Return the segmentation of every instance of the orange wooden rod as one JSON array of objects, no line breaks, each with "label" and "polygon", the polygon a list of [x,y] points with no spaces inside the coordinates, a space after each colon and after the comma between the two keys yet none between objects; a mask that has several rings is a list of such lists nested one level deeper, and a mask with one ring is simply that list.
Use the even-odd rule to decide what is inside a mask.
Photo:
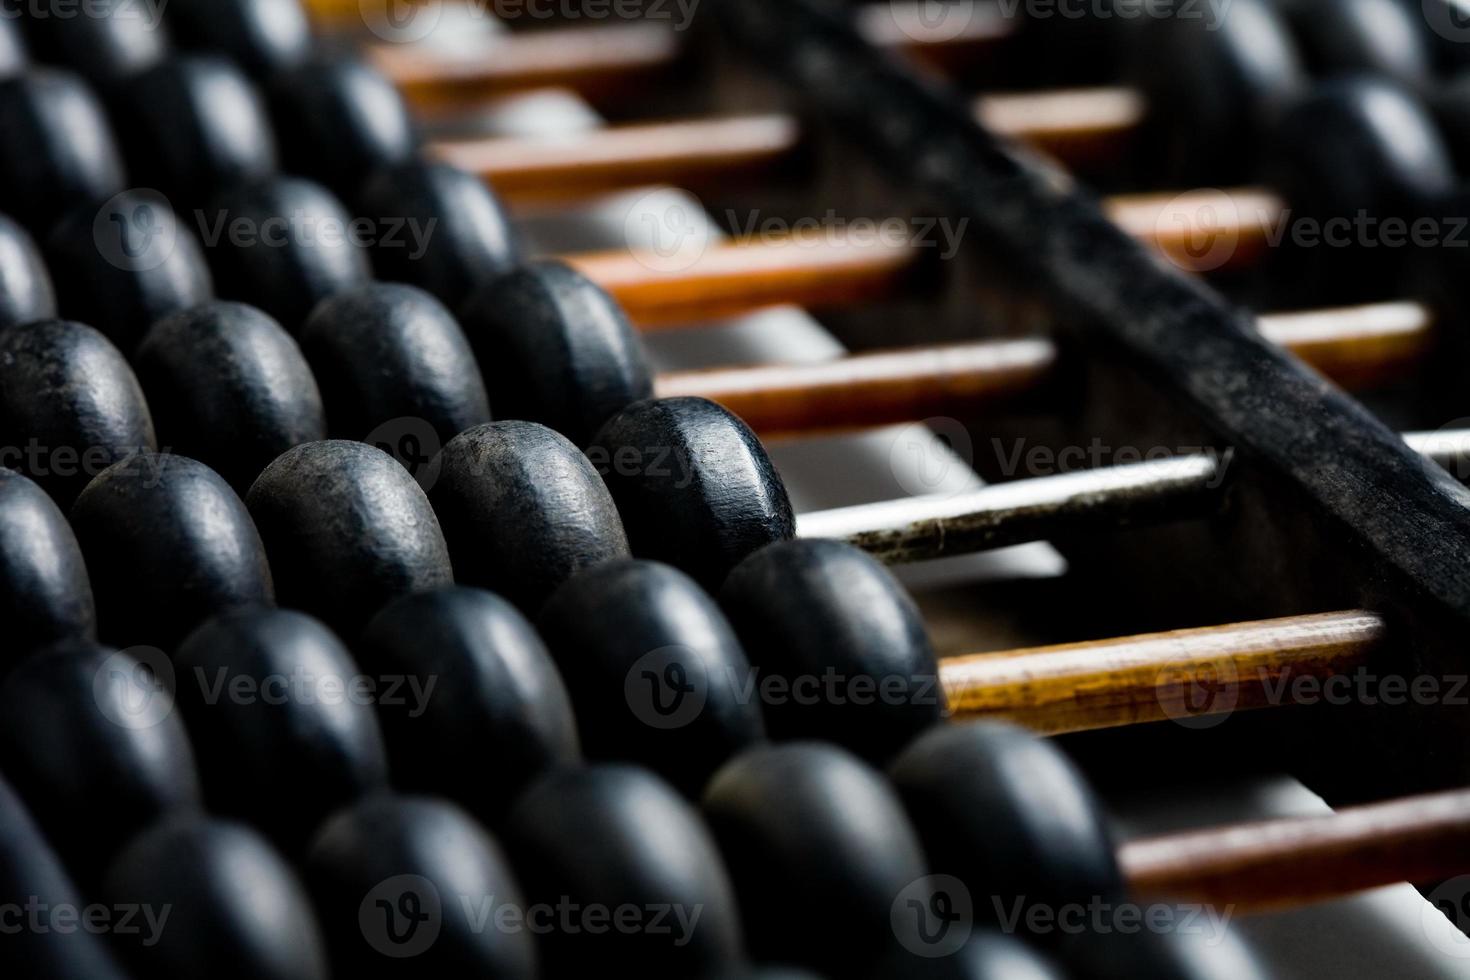
[{"label": "orange wooden rod", "polygon": [[1007,720],[1047,734],[1057,734],[1284,705],[1289,687],[1302,678],[1323,679],[1362,667],[1385,633],[1385,623],[1371,612],[1346,611],[1003,652],[968,655],[941,660],[941,679],[952,716],[959,721],[980,718]]},{"label": "orange wooden rod", "polygon": [[[766,439],[863,428],[946,415],[966,415],[1038,389],[1053,377],[1058,354],[1055,344],[1046,338],[983,341],[865,353],[823,362],[732,367],[670,373],[655,379],[658,396],[698,396],[724,404]],[[1433,344],[1433,322],[1428,310],[1418,303],[1404,302],[1265,316],[1257,322],[1262,333],[1345,386],[1366,387],[1402,377],[1425,359]]]},{"label": "orange wooden rod", "polygon": [[1455,790],[1348,808],[1329,815],[1271,820],[1174,834],[1129,842],[1120,848],[1119,861],[1135,894],[1228,906],[1238,912],[1260,912],[1301,905],[1400,882],[1430,882],[1470,872],[1470,790]]}]

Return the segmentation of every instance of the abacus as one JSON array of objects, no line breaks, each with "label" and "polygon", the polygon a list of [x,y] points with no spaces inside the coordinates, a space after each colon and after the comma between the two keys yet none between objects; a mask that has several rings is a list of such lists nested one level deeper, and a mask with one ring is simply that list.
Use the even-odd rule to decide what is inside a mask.
[{"label": "abacus", "polygon": [[[512,13],[452,2],[396,7],[308,0],[181,0],[152,12],[111,0],[74,17],[41,3],[0,21],[0,854],[0,957],[21,977],[582,977],[600,969],[652,977],[1234,978],[1278,975],[1271,951],[1184,925],[1198,915],[1277,914],[1383,887],[1423,916],[1422,944],[1455,962],[1470,867],[1461,636],[1470,613],[1470,425],[1458,425],[1460,174],[1470,161],[1463,65],[1470,31],[1455,0],[1237,0],[1208,22],[1167,4],[1128,18],[1123,0],[1056,17],[1026,4],[709,0],[676,27],[659,0],[617,5],[616,23],[518,26]],[[1263,764],[1288,770],[1335,809],[1122,835],[1104,803],[1161,768],[1249,772]],[[616,121],[547,138],[490,131],[505,114],[538,121],[586,98]],[[823,356],[679,366],[681,350],[753,350],[763,329],[771,351],[801,335]],[[611,221],[616,248],[553,245],[575,208]],[[876,451],[886,492],[809,478]]]}]

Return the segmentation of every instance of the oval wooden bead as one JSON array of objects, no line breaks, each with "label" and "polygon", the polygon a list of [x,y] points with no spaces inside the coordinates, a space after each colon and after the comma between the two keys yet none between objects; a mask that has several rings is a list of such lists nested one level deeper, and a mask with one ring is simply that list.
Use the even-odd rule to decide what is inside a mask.
[{"label": "oval wooden bead", "polygon": [[713,841],[694,808],[655,775],[634,767],[609,765],[554,773],[530,788],[511,814],[504,838],[529,902],[549,906],[568,901],[577,910],[603,909],[611,916],[621,907],[634,906],[647,916],[656,908],[669,908],[665,928],[615,929],[600,933],[557,926],[541,937],[545,976],[590,976],[608,962],[638,963],[639,976],[675,980],[705,975],[740,958],[741,929],[731,882]]},{"label": "oval wooden bead", "polygon": [[156,916],[166,907],[170,916],[155,936],[144,928],[119,940],[140,975],[165,980],[194,980],[203,976],[225,980],[326,980],[329,974],[325,948],[305,888],[281,856],[256,832],[240,824],[189,814],[160,822],[134,839],[112,863],[103,892],[108,902],[145,907]]},{"label": "oval wooden bead", "polygon": [[[341,976],[441,977],[492,980],[530,980],[537,976],[535,938],[528,928],[502,929],[494,917],[506,908],[524,914],[526,905],[508,862],[498,844],[460,808],[436,799],[380,795],[331,816],[316,836],[305,861],[305,873],[330,947],[334,970]],[[404,932],[414,921],[407,916],[419,916],[415,931]]]},{"label": "oval wooden bead", "polygon": [[78,874],[97,875],[126,840],[163,814],[200,805],[200,792],[195,760],[182,720],[172,709],[167,662],[159,651],[122,652],[84,642],[70,642],[36,652],[16,666],[0,685],[0,742],[6,773],[70,865]]},{"label": "oval wooden bead", "polygon": [[170,5],[168,12],[173,33],[182,47],[222,53],[254,77],[266,78],[303,62],[312,49],[311,27],[304,6],[297,0],[191,0],[187,4]]},{"label": "oval wooden bead", "polygon": [[0,468],[0,621],[6,626],[6,660],[0,664],[0,673],[33,649],[67,639],[89,640],[95,638],[96,614],[90,581],[80,547],[62,512],[37,484],[12,470]]},{"label": "oval wooden bead", "polygon": [[164,7],[138,6],[127,0],[94,0],[83,12],[61,0],[41,0],[29,9],[29,40],[36,61],[65,65],[82,75],[101,91],[156,64],[167,55],[171,43],[163,20]]},{"label": "oval wooden bead", "polygon": [[1387,78],[1413,87],[1427,86],[1433,78],[1433,57],[1418,0],[1412,7],[1397,0],[1286,0],[1280,5],[1298,40],[1309,69],[1317,78],[1343,74],[1364,74]]},{"label": "oval wooden bead", "polygon": [[0,81],[0,144],[6,148],[0,155],[0,208],[34,230],[47,228],[66,211],[82,203],[100,202],[125,188],[122,160],[113,140],[104,110],[82,79],[70,72],[54,69],[33,68],[18,76]]},{"label": "oval wooden bead", "polygon": [[652,377],[645,350],[620,307],[602,288],[561,262],[547,261],[523,266],[490,281],[476,290],[464,308],[462,321],[485,377],[496,417],[532,420],[552,427],[580,445],[586,445],[610,416],[653,394]]},{"label": "oval wooden bead", "polygon": [[1069,759],[1049,742],[1014,727],[990,723],[969,723],[936,728],[915,740],[890,766],[891,776],[923,840],[935,873],[954,875],[969,886],[976,906],[1011,909],[1023,904],[1056,909],[1068,903],[1118,900],[1125,892],[1106,821],[1091,789]]},{"label": "oval wooden bead", "polygon": [[808,692],[767,707],[767,721],[774,737],[832,740],[870,759],[884,762],[920,733],[941,720],[946,709],[938,664],[918,608],[888,570],[863,551],[837,541],[811,539],[777,543],[755,553],[732,571],[718,597],[761,675],[782,678],[793,693]]},{"label": "oval wooden bead", "polygon": [[482,425],[464,432],[443,448],[429,495],[450,544],[458,580],[500,593],[524,610],[534,612],[556,588],[579,571],[605,561],[628,556],[627,540],[615,504],[587,458],[564,437],[536,423],[513,421]]},{"label": "oval wooden bead", "polygon": [[[483,819],[496,822],[531,781],[553,769],[574,765],[580,760],[578,725],[563,680],[539,636],[515,607],[492,593],[458,586],[404,597],[391,602],[371,620],[355,647],[362,668],[374,677],[404,677],[405,695],[398,704],[379,703],[378,710],[398,785],[408,790],[440,794],[460,802]],[[466,766],[460,750],[473,752],[488,749],[484,765]]]},{"label": "oval wooden bead", "polygon": [[126,191],[108,200],[101,207],[83,206],[64,217],[46,240],[46,256],[54,278],[62,316],[96,326],[126,354],[131,356],[149,326],[160,318],[204,302],[213,296],[213,280],[198,242],[165,199],[153,192]]},{"label": "oval wooden bead", "polygon": [[179,674],[178,703],[197,751],[207,800],[214,811],[247,820],[292,853],[306,844],[318,825],[331,812],[385,786],[387,778],[386,754],[372,704],[357,686],[362,676],[342,642],[321,623],[298,612],[253,608],[211,618],[184,641],[173,657]]},{"label": "oval wooden bead", "polygon": [[55,319],[0,331],[0,445],[7,454],[6,465],[34,479],[65,509],[94,475],[128,454],[156,449],[152,420],[139,383],[122,355],[101,333],[81,324]]},{"label": "oval wooden bead", "polygon": [[220,476],[203,464],[181,455],[144,453],[121,460],[96,477],[79,496],[69,515],[84,554],[97,598],[100,636],[119,645],[149,644],[170,649],[207,617],[238,607],[274,603],[271,572],[260,537],[243,502]]},{"label": "oval wooden bead", "polygon": [[648,399],[625,408],[605,423],[587,451],[617,502],[635,555],[669,563],[688,573],[707,588],[717,588],[731,569],[759,547],[794,536],[795,518],[784,484],[761,444],[747,426],[724,408],[702,398]]},{"label": "oval wooden bead", "polygon": [[[10,785],[0,777],[0,896],[32,896],[49,907],[81,908],[84,902],[47,840]],[[85,930],[64,933],[57,930],[21,929],[5,936],[6,967],[14,976],[73,978],[81,980],[127,980],[102,937]]]},{"label": "oval wooden bead", "polygon": [[[892,906],[905,894],[926,902],[925,876],[929,873],[916,835],[895,795],[880,773],[838,747],[819,743],[791,743],[751,750],[735,758],[714,776],[703,798],[703,809],[736,885],[751,950],[756,957],[805,965],[841,976],[857,975],[899,942],[891,917]],[[841,937],[841,941],[813,941],[813,937]]]},{"label": "oval wooden bead", "polygon": [[182,207],[197,206],[226,189],[266,178],[277,169],[276,146],[263,99],[237,67],[222,57],[193,55],[169,59],[126,81],[112,101],[119,139],[128,158],[130,175],[136,183],[161,190]]},{"label": "oval wooden bead", "polygon": [[20,225],[6,216],[0,215],[0,328],[56,317],[56,298],[51,278],[36,243]]},{"label": "oval wooden bead", "polygon": [[399,222],[402,230],[398,236],[382,235],[373,247],[373,263],[378,276],[383,280],[410,283],[430,292],[453,309],[458,309],[478,285],[510,269],[520,260],[521,246],[511,221],[490,187],[481,178],[446,163],[415,159],[372,174],[358,194],[357,213],[376,220],[381,230]]},{"label": "oval wooden bead", "polygon": [[448,551],[440,525],[421,488],[398,462],[378,449],[355,442],[327,441],[304,444],[287,451],[264,471],[247,494],[246,501],[270,556],[280,603],[317,615],[350,640],[371,616],[395,597],[449,585],[453,580]]},{"label": "oval wooden bead", "polygon": [[232,191],[216,199],[203,211],[201,230],[220,296],[259,306],[293,333],[320,300],[341,290],[367,282],[371,272],[366,251],[351,235],[351,217],[339,200],[320,185],[299,178],[281,177]]},{"label": "oval wooden bead", "polygon": [[698,796],[714,771],[736,753],[765,738],[756,677],[737,638],[716,604],[693,580],[670,566],[644,561],[616,561],[589,569],[572,578],[554,594],[538,617],[538,626],[566,676],[580,728],[591,756],[603,760],[636,761],[651,768],[687,794]]},{"label": "oval wooden bead", "polygon": [[490,406],[474,355],[458,322],[440,302],[428,293],[407,285],[372,283],[349,289],[323,300],[306,320],[300,335],[302,348],[321,387],[332,435],[346,439],[365,439],[383,424],[400,419],[420,420],[433,429],[441,446],[466,429],[490,421]]},{"label": "oval wooden bead", "polygon": [[297,343],[272,317],[254,307],[218,300],[165,317],[151,327],[137,350],[134,366],[149,403],[154,410],[160,443],[175,452],[200,460],[215,469],[242,496],[267,465],[292,446],[326,438],[326,419],[317,383]]},{"label": "oval wooden bead", "polygon": [[270,86],[271,107],[287,168],[324,183],[344,194],[352,193],[374,171],[410,160],[416,149],[416,134],[406,106],[392,82],[364,62],[353,58],[331,55],[313,57],[275,77]]}]

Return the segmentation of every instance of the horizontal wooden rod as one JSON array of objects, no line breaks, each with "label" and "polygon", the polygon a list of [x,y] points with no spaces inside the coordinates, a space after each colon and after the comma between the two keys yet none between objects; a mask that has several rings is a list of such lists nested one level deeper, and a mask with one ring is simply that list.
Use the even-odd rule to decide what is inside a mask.
[{"label": "horizontal wooden rod", "polygon": [[1292,685],[1304,678],[1320,680],[1360,668],[1383,637],[1386,626],[1377,615],[1359,610],[1175,631],[1090,642],[954,657],[941,662],[941,678],[952,716],[957,720],[983,718],[1006,720],[1050,735],[1174,719],[1190,719],[1287,704]]},{"label": "horizontal wooden rod", "polygon": [[[991,340],[863,353],[820,362],[730,367],[667,373],[656,378],[656,392],[660,397],[695,396],[722,403],[766,439],[867,428],[943,416],[967,417],[1039,389],[1054,378],[1059,352],[1049,338]],[[1433,317],[1422,304],[1403,302],[1265,316],[1258,321],[1261,332],[1344,386],[1360,388],[1400,378],[1422,363],[1433,347]]]},{"label": "horizontal wooden rod", "polygon": [[[774,172],[797,155],[804,137],[796,118],[782,114],[755,114],[615,126],[541,137],[484,137],[441,140],[428,145],[428,153],[476,174],[491,183],[500,197],[513,204],[562,202],[634,187],[664,183],[697,188],[716,182],[747,180]],[[1143,99],[1130,89],[1102,88],[1035,94],[991,96],[976,100],[977,115],[993,132],[1025,142],[1069,165],[1080,165],[1117,151],[1135,134],[1143,118]]]},{"label": "horizontal wooden rod", "polygon": [[1470,872],[1470,790],[1455,790],[1342,809],[1329,815],[1277,819],[1129,841],[1120,848],[1120,864],[1133,891],[1138,895],[1204,903],[1248,914],[1298,906],[1402,882],[1433,882]]}]

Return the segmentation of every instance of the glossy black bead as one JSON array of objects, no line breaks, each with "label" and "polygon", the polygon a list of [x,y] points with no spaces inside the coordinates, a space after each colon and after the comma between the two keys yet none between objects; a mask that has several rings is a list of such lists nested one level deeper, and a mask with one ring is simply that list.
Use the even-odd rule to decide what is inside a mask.
[{"label": "glossy black bead", "polygon": [[1164,926],[1125,931],[1115,928],[1086,931],[1069,938],[1064,955],[1077,974],[1095,980],[1266,980],[1276,975],[1234,931],[1223,931],[1228,920],[1196,905],[1173,906],[1167,902],[1156,902],[1143,905],[1144,914]]},{"label": "glossy black bead", "polygon": [[1292,33],[1273,0],[1234,0],[1215,17],[1151,17],[1139,35],[1133,74],[1147,96],[1152,124],[1140,148],[1142,157],[1151,161],[1151,168],[1188,185],[1204,181],[1242,179],[1255,172],[1264,135],[1284,105],[1303,90],[1308,80]]},{"label": "glossy black bead", "polygon": [[95,0],[83,10],[65,0],[27,0],[29,42],[36,61],[66,65],[104,92],[114,85],[160,62],[168,54],[170,39],[163,18],[166,5],[122,0]]},{"label": "glossy black bead", "polygon": [[20,18],[12,16],[0,17],[0,78],[6,78],[19,74],[27,68],[30,62],[24,30],[24,21]]},{"label": "glossy black bead", "polygon": [[374,171],[409,161],[416,150],[416,134],[408,110],[393,83],[362,60],[334,55],[315,56],[275,77],[270,86],[271,107],[287,168],[324,183],[344,194],[352,193]]},{"label": "glossy black bead", "polygon": [[[550,907],[568,902],[575,910],[570,929],[558,920],[540,940],[546,975],[588,977],[610,962],[637,963],[640,977],[680,979],[705,975],[736,960],[741,954],[741,927],[729,875],[699,814],[674,789],[646,771],[626,766],[602,766],[553,773],[532,787],[512,811],[504,837],[529,903]],[[635,907],[638,924],[592,933],[579,915],[627,916],[627,906]],[[667,909],[660,922],[651,921],[652,909]]]},{"label": "glossy black bead", "polygon": [[1431,107],[1439,130],[1445,144],[1452,154],[1457,171],[1464,173],[1470,165],[1470,71],[1458,73],[1438,87],[1431,97]]},{"label": "glossy black bead", "polygon": [[425,422],[441,446],[464,430],[490,421],[490,405],[474,355],[458,322],[435,297],[413,286],[375,283],[343,291],[320,302],[300,330],[301,346],[321,387],[332,435],[346,439],[368,439],[380,426],[402,418]]},{"label": "glossy black bead", "polygon": [[[892,917],[893,905],[908,898],[927,903],[929,896],[926,859],[901,804],[881,774],[838,747],[799,742],[752,750],[733,759],[715,775],[704,795],[703,809],[736,885],[751,952],[758,958],[805,965],[841,976],[859,975],[904,940],[919,942],[904,919]],[[813,941],[813,937],[841,937],[840,941]]]},{"label": "glossy black bead", "polygon": [[[497,822],[528,784],[550,770],[575,765],[580,759],[578,725],[563,680],[538,634],[514,606],[492,593],[457,586],[396,599],[371,620],[355,647],[363,670],[375,677],[402,677],[401,696],[392,703],[379,702],[378,711],[393,764],[396,785],[407,790],[445,795],[461,803],[484,820]],[[479,762],[469,767],[456,747],[475,752]]]},{"label": "glossy black bead", "polygon": [[40,650],[17,665],[0,685],[0,740],[7,775],[76,874],[97,876],[124,841],[167,812],[199,807],[200,793],[195,758],[170,693],[172,679],[166,658],[157,650],[119,651],[79,641]]},{"label": "glossy black bead", "polygon": [[292,446],[327,438],[326,419],[316,381],[296,341],[270,315],[244,304],[216,301],[188,309],[157,321],[147,332],[135,355],[134,368],[156,418],[159,442],[171,451],[200,460],[217,471],[242,496],[268,464]]},{"label": "glossy black bead", "polygon": [[550,426],[582,446],[589,442],[609,416],[653,394],[652,376],[644,348],[618,304],[597,285],[561,262],[536,262],[500,276],[477,289],[463,309],[462,320],[486,379],[496,417],[526,419]]},{"label": "glossy black bead", "polygon": [[502,206],[485,180],[445,163],[415,159],[372,174],[358,194],[356,212],[375,220],[381,233],[373,246],[373,264],[380,279],[410,283],[428,291],[456,310],[478,285],[510,269],[520,260],[521,249],[516,232]]},{"label": "glossy black bead", "polygon": [[0,328],[56,317],[56,297],[51,278],[36,243],[24,229],[10,218],[0,215]]},{"label": "glossy black bead", "polygon": [[688,573],[707,588],[716,589],[733,567],[762,546],[794,536],[796,520],[784,485],[760,442],[745,424],[721,406],[700,398],[665,398],[637,402],[606,421],[587,451],[605,480],[623,518],[634,555],[666,562]]},{"label": "glossy black bead", "polygon": [[946,708],[936,658],[917,606],[885,567],[861,550],[837,541],[806,539],[775,544],[757,552],[734,569],[718,595],[753,662],[766,678],[779,678],[792,696],[767,706],[767,721],[773,735],[782,738],[806,737],[836,741],[870,759],[883,762],[944,716]]},{"label": "glossy black bead", "polygon": [[51,320],[0,330],[0,448],[6,455],[4,464],[34,479],[65,509],[94,475],[131,453],[156,449],[151,416],[136,378],[119,350],[96,330],[78,323]]},{"label": "glossy black bead", "polygon": [[689,577],[669,566],[647,561],[616,561],[589,569],[575,576],[552,596],[538,618],[538,626],[566,676],[589,756],[602,760],[636,761],[656,771],[687,794],[698,796],[714,771],[735,754],[764,737],[758,680],[736,636],[713,600]]},{"label": "glossy black bead", "polygon": [[352,639],[368,619],[395,597],[449,585],[453,581],[448,550],[437,518],[421,488],[401,465],[385,453],[360,442],[327,441],[304,444],[287,451],[264,471],[247,494],[246,501],[267,548],[281,605],[302,609],[326,621],[345,636]]},{"label": "glossy black bead", "polygon": [[1378,76],[1416,87],[1430,85],[1433,73],[1433,53],[1418,0],[1289,0],[1279,3],[1300,45],[1307,66],[1315,77],[1360,73]]},{"label": "glossy black bead", "polygon": [[304,7],[298,0],[191,0],[187,3],[170,6],[167,11],[172,32],[181,46],[198,50],[222,53],[254,77],[267,78],[282,70],[300,64],[312,49],[311,26]]},{"label": "glossy black bead", "polygon": [[371,272],[366,251],[354,235],[352,218],[337,198],[320,185],[299,178],[281,177],[235,190],[216,199],[201,213],[200,235],[205,245],[220,297],[258,305],[293,333],[320,300],[339,291],[367,282]]},{"label": "glossy black bead", "polygon": [[579,571],[605,561],[628,556],[627,540],[612,497],[587,458],[568,440],[544,426],[528,422],[495,422],[468,430],[447,444],[435,463],[430,497],[450,542],[457,580],[500,593],[527,611],[534,612],[556,588]]},{"label": "glossy black bead", "polygon": [[34,68],[16,77],[0,80],[0,146],[0,208],[34,230],[46,230],[61,214],[84,203],[99,203],[122,190],[126,184],[123,166],[102,106],[81,78],[65,70]]},{"label": "glossy black bead", "polygon": [[105,334],[126,354],[131,355],[149,326],[160,318],[209,300],[214,292],[211,275],[197,240],[166,199],[151,191],[128,191],[113,197],[99,207],[84,206],[67,214],[46,239],[46,256],[55,281],[62,316],[94,325]]},{"label": "glossy black bead", "polygon": [[33,649],[67,639],[89,640],[95,638],[96,614],[92,590],[80,547],[62,512],[37,484],[12,470],[0,468],[0,622],[6,624],[6,660],[0,663],[0,673]]},{"label": "glossy black bead", "polygon": [[173,656],[179,676],[178,703],[200,760],[206,800],[214,811],[246,820],[292,852],[304,845],[327,814],[385,786],[388,772],[385,751],[372,704],[375,693],[339,639],[320,622],[300,613],[272,608],[236,611],[211,619],[186,639]]},{"label": "glossy black bead", "polygon": [[119,645],[147,644],[170,648],[208,617],[238,607],[274,603],[271,572],[261,540],[242,500],[219,475],[202,463],[179,455],[142,453],[118,462],[97,476],[78,497],[69,515],[86,560],[97,599],[100,636]]},{"label": "glossy black bead", "polygon": [[1018,911],[1024,916],[1026,907],[1059,908],[1067,903],[1115,902],[1125,893],[1113,843],[1099,804],[1085,781],[1067,757],[1050,742],[1016,728],[986,722],[938,727],[914,741],[893,763],[889,772],[921,836],[935,872],[954,876],[968,886],[976,909]]},{"label": "glossy black bead", "polygon": [[[973,910],[969,904],[956,905],[952,896],[944,904],[922,913],[933,918],[921,936],[922,945],[911,950],[901,948],[883,959],[870,975],[870,980],[1066,980],[1077,975],[1064,972],[1062,965],[1021,939],[993,930],[978,929],[973,924]],[[1153,973],[1130,974],[1134,978],[1148,977],[1153,980]],[[920,914],[921,910],[909,908],[905,913]]]},{"label": "glossy black bead", "polygon": [[500,846],[460,808],[442,800],[383,795],[364,801],[329,818],[315,838],[305,862],[305,873],[328,940],[335,972],[344,976],[436,977],[487,980],[531,980],[538,975],[535,936],[517,920],[503,917],[525,914],[525,901]]},{"label": "glossy black bead", "polygon": [[190,814],[162,821],[134,839],[112,863],[103,893],[108,902],[141,906],[157,917],[169,910],[161,929],[140,928],[137,933],[118,938],[140,975],[165,980],[194,980],[203,976],[225,980],[325,980],[329,974],[325,948],[305,888],[281,856],[258,834],[244,825]]},{"label": "glossy black bead", "polygon": [[[82,908],[83,900],[37,824],[9,784],[0,777],[0,895],[33,897],[50,907]],[[102,937],[84,930],[64,933],[53,929],[39,930],[23,928],[5,936],[4,945],[7,969],[15,976],[66,978],[70,980],[125,980],[125,976]]]},{"label": "glossy black bead", "polygon": [[197,206],[225,190],[271,176],[277,165],[275,141],[262,98],[240,69],[222,57],[197,55],[172,58],[126,81],[113,100],[113,116],[134,184],[159,189],[181,206]]}]

